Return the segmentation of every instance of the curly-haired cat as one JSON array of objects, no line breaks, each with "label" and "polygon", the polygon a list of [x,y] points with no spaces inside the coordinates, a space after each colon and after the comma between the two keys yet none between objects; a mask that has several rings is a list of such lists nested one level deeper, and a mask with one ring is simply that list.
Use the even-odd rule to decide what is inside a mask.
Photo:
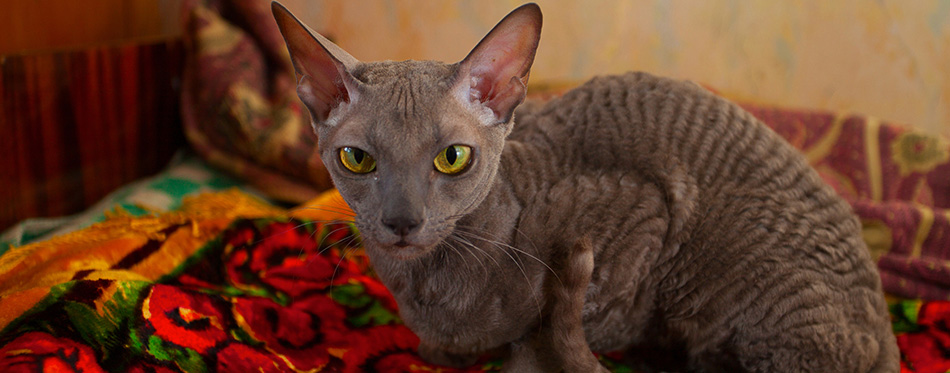
[{"label": "curly-haired cat", "polygon": [[585,371],[603,369],[589,351],[627,350],[647,367],[695,371],[816,372],[897,371],[899,358],[877,272],[860,235],[860,225],[847,204],[828,187],[793,148],[748,113],[693,84],[638,73],[600,77],[541,106],[515,112],[525,98],[528,75],[540,37],[541,12],[533,3],[510,12],[459,64],[428,61],[360,62],[295,19],[286,9],[274,3],[273,9],[296,70],[299,96],[309,110],[326,166],[347,203],[353,208],[366,250],[379,276],[397,300],[403,320],[420,338],[419,354],[431,362],[463,366],[477,355],[502,348],[510,354],[506,370]]}]

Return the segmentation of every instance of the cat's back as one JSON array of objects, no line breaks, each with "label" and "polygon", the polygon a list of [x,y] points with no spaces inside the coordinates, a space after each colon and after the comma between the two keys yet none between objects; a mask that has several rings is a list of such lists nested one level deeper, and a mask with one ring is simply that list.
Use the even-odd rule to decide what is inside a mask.
[{"label": "cat's back", "polygon": [[[823,215],[820,220],[853,220],[850,208],[820,178],[800,153],[770,129],[740,107],[692,83],[637,72],[620,75],[597,77],[538,108],[522,111],[510,138],[535,150],[546,152],[545,156],[521,157],[550,160],[545,164],[538,164],[533,183],[540,185],[563,183],[564,176],[582,174],[595,175],[634,173],[653,182],[666,192],[675,227],[694,226],[709,216],[740,218],[736,209],[753,205],[764,211],[790,210],[811,215]],[[684,240],[708,234],[702,230],[691,229],[684,233]],[[844,236],[857,234],[858,226],[847,222]],[[815,216],[808,216],[807,223],[816,225]]]},{"label": "cat's back", "polygon": [[[637,280],[655,287],[657,308],[668,319],[667,333],[688,336],[687,344],[725,345],[739,333],[746,340],[762,341],[763,345],[734,346],[729,348],[798,351],[766,334],[779,330],[791,333],[803,332],[798,326],[809,323],[822,333],[858,344],[874,343],[864,358],[890,361],[895,350],[877,272],[861,238],[860,225],[847,203],[825,184],[797,150],[744,110],[695,84],[639,73],[597,78],[539,108],[521,113],[511,139],[546,150],[551,160],[532,185],[563,185],[581,174],[604,178],[634,172],[666,194],[656,202],[666,205],[669,221],[662,253],[654,257],[653,279]],[[613,256],[637,246],[637,238],[602,240],[597,257]],[[604,198],[600,193],[573,193],[571,202],[578,205]],[[597,231],[597,226],[569,227],[565,231]],[[779,308],[802,310],[794,313],[780,312]],[[626,198],[622,195],[609,197],[619,202]],[[603,331],[614,327],[604,321]],[[820,345],[834,341],[808,341]]]},{"label": "cat's back", "polygon": [[[876,274],[860,235],[860,226],[849,205],[834,192],[808,164],[803,155],[765,125],[736,105],[695,84],[641,73],[630,73],[622,75],[598,77],[526,116],[522,132],[512,136],[548,149],[562,169],[562,173],[552,173],[551,183],[561,183],[572,175],[610,175],[633,173],[654,184],[666,195],[663,201],[670,212],[670,231],[667,236],[676,245],[704,247],[710,257],[755,254],[755,249],[762,250],[757,257],[790,258],[817,253],[822,258],[811,265],[822,271],[832,268],[860,273],[866,286],[875,287]],[[717,268],[712,260],[706,269],[728,271],[736,267],[728,260]]]},{"label": "cat's back", "polygon": [[578,166],[587,169],[616,169],[646,162],[662,168],[675,164],[685,168],[701,184],[715,183],[731,176],[732,183],[747,175],[722,175],[723,168],[737,168],[737,172],[750,171],[746,166],[758,155],[769,153],[777,157],[795,159],[796,152],[769,129],[736,105],[715,95],[696,84],[657,76],[640,71],[625,74],[597,77],[540,107],[521,112],[511,138],[517,141],[536,143],[541,142],[557,150],[561,163]]},{"label": "cat's back", "polygon": [[[510,139],[548,151],[549,167],[561,168],[562,172],[540,173],[541,183],[561,181],[565,173],[602,174],[616,172],[635,172],[659,184],[662,189],[671,189],[673,184],[681,185],[680,191],[671,200],[689,204],[692,211],[683,213],[694,217],[697,210],[711,213],[739,205],[789,209],[822,214],[826,219],[853,220],[849,206],[826,185],[799,152],[769,128],[738,106],[695,84],[639,72],[596,78],[539,108],[521,112]],[[844,236],[858,232],[856,224],[846,223]]]}]

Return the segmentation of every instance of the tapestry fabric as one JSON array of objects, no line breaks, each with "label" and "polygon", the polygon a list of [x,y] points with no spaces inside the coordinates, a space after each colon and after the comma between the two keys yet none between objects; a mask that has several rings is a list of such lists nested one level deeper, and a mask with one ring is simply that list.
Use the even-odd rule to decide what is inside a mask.
[{"label": "tapestry fabric", "polygon": [[260,196],[260,193],[239,180],[220,170],[214,168],[190,151],[182,150],[176,153],[164,170],[152,176],[137,180],[113,191],[84,211],[73,215],[50,218],[33,218],[24,220],[0,234],[0,255],[11,247],[24,245],[74,231],[105,220],[110,214],[121,213],[130,216],[140,216],[152,213],[172,211],[180,207],[184,197],[198,193],[238,188],[247,193]]}]

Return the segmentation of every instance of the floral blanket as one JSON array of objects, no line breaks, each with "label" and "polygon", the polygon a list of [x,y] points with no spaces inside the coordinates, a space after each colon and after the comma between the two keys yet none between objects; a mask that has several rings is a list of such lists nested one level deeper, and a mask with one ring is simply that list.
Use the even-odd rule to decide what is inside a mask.
[{"label": "floral blanket", "polygon": [[[373,274],[341,198],[332,191],[297,209],[278,209],[233,189],[187,198],[179,210],[161,215],[135,217],[119,214],[83,230],[10,250],[0,258],[0,372],[74,371],[191,372],[221,371],[306,372],[451,372],[456,370],[434,366],[421,360],[416,353],[418,338],[400,322],[396,302]],[[905,372],[946,372],[950,366],[950,301],[892,300],[891,310],[903,357]],[[600,354],[601,362],[614,372],[631,372],[620,353]],[[487,356],[466,371],[497,370],[502,363]]]},{"label": "floral blanket", "polygon": [[[419,339],[400,322],[395,301],[370,270],[341,197],[332,191],[304,206],[288,211],[272,207],[236,190],[187,197],[180,210],[163,215],[138,217],[119,215],[75,233],[13,249],[0,259],[0,372],[66,371],[85,372],[112,371],[157,372],[253,371],[280,372],[455,371],[427,364],[414,353]],[[501,362],[484,359],[468,371],[495,370]],[[624,369],[605,357],[606,364]]]},{"label": "floral blanket", "polygon": [[347,209],[333,192],[314,202],[314,206],[287,212],[268,205],[236,190],[187,198],[179,211],[158,216],[136,217],[121,215],[78,232],[11,250],[0,261],[0,371],[139,371],[143,372],[264,371],[373,371],[426,366],[412,354],[418,339],[399,322],[395,303],[369,269],[351,225],[342,214],[312,211]]}]

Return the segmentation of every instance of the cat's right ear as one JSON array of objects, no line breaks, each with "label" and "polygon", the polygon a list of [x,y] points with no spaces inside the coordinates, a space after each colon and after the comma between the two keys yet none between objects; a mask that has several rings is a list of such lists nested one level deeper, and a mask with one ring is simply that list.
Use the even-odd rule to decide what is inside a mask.
[{"label": "cat's right ear", "polygon": [[275,1],[271,5],[273,14],[290,54],[296,74],[298,96],[308,109],[315,124],[333,124],[328,122],[334,109],[357,100],[359,92],[359,83],[348,71],[357,65],[359,61],[321,35],[311,30],[290,13],[285,7]]},{"label": "cat's right ear", "polygon": [[542,19],[540,8],[535,3],[528,3],[514,10],[503,19],[488,33],[459,65],[458,81],[456,87],[456,95],[463,103],[472,105],[482,122],[487,124],[509,123],[515,108],[525,100],[529,71],[532,65],[540,38]]}]

